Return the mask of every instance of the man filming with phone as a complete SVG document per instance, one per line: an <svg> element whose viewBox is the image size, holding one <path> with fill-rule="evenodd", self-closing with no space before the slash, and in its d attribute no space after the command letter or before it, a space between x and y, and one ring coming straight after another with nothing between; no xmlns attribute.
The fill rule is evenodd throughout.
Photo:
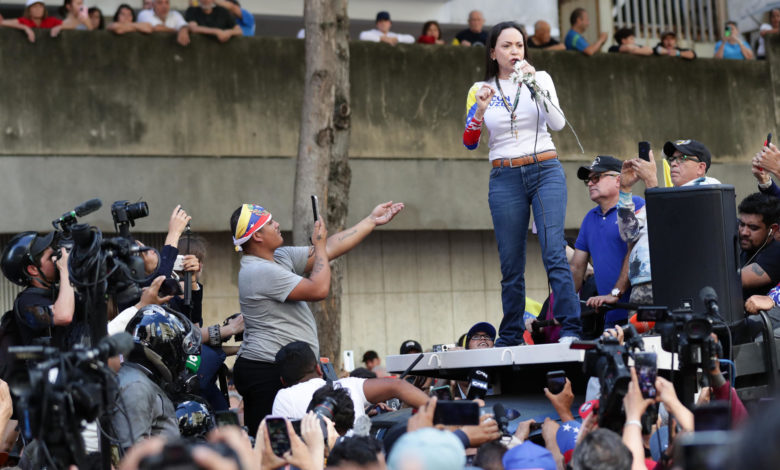
<svg viewBox="0 0 780 470"><path fill-rule="evenodd" d="M256 204L244 204L233 212L229 223L236 250L244 252L238 277L239 299L245 323L245 334L234 368L235 385L245 401L245 421L249 429L256 429L263 417L270 413L276 393L281 387L279 370L274 363L277 352L285 345L294 341L303 341L310 345L315 357L320 353L315 320L307 302L324 300L328 295L330 286L330 261L350 251L378 226L387 224L404 208L404 204L390 201L376 206L370 214L352 227L329 237L323 221L318 219L314 224L311 247L285 247L279 224L265 208Z"/></svg>

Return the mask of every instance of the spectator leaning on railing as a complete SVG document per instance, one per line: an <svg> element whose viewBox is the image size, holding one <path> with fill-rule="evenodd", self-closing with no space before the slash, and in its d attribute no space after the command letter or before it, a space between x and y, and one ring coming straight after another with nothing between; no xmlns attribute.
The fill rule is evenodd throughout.
<svg viewBox="0 0 780 470"><path fill-rule="evenodd" d="M153 28L154 32L177 32L177 42L184 47L190 43L189 29L183 16L177 11L170 9L170 0L154 0L152 4L152 9L145 9L138 14L137 22L150 24Z"/></svg>
<svg viewBox="0 0 780 470"><path fill-rule="evenodd" d="M142 23L136 22L136 16L134 11L128 4L121 4L118 8L113 18L113 22L106 29L118 35L136 31L146 33L151 33L153 30L151 25L147 23Z"/></svg>
<svg viewBox="0 0 780 470"><path fill-rule="evenodd" d="M92 22L89 17L88 12L83 0L66 0L61 8L61 13L65 18L61 25L56 26L51 29L51 36L56 38L62 30L93 30Z"/></svg>
<svg viewBox="0 0 780 470"><path fill-rule="evenodd" d="M243 34L240 26L236 24L235 20L227 9L215 5L215 0L201 0L199 7L189 7L185 13L185 18L188 23L190 31L193 33L215 36L221 43L227 42L232 36L239 36Z"/></svg>
<svg viewBox="0 0 780 470"><path fill-rule="evenodd" d="M60 25L63 23L59 18L49 17L43 0L27 0L23 14L21 17L15 19L1 20L2 26L17 29L24 31L30 42L35 42L35 34L33 30L37 28L44 29L49 29Z"/></svg>

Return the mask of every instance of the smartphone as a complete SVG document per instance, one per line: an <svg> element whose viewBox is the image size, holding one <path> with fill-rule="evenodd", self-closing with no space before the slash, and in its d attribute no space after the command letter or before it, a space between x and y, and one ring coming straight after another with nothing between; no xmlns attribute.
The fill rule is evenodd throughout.
<svg viewBox="0 0 780 470"><path fill-rule="evenodd" d="M447 385L441 385L443 386L433 387L430 390L430 396L436 396L439 401L452 401L452 395L450 387Z"/></svg>
<svg viewBox="0 0 780 470"><path fill-rule="evenodd" d="M640 141L638 144L638 154L639 158L643 160L648 161L650 160L649 156L650 148L650 143L646 141Z"/></svg>
<svg viewBox="0 0 780 470"><path fill-rule="evenodd" d="M159 291L159 296L162 297L173 295L184 295L180 284L177 279L170 278L166 278L161 285Z"/></svg>
<svg viewBox="0 0 780 470"><path fill-rule="evenodd" d="M355 369L354 356L354 352L351 350L345 350L342 354L342 359L343 369L349 372Z"/></svg>
<svg viewBox="0 0 780 470"><path fill-rule="evenodd" d="M291 450L291 446L285 419L280 417L266 417L266 424L272 450L275 455L282 457L287 452Z"/></svg>
<svg viewBox="0 0 780 470"><path fill-rule="evenodd" d="M559 394L563 390L565 386L566 380L565 372L562 370L555 371L551 371L547 372L547 387L549 391L553 394Z"/></svg>
<svg viewBox="0 0 780 470"><path fill-rule="evenodd" d="M694 417L695 432L704 431L729 431L731 423L729 405L727 401L716 401L696 407L693 411Z"/></svg>
<svg viewBox="0 0 780 470"><path fill-rule="evenodd" d="M184 269L184 255L177 255L173 268L174 271L183 271Z"/></svg>
<svg viewBox="0 0 780 470"><path fill-rule="evenodd" d="M312 208L314 221L315 222L320 219L319 215L318 204L318 197L315 195L311 195Z"/></svg>
<svg viewBox="0 0 780 470"><path fill-rule="evenodd" d="M768 133L767 137L764 143L764 145L765 147L769 145L771 143L772 139L772 132Z"/></svg>
<svg viewBox="0 0 780 470"><path fill-rule="evenodd" d="M443 400L437 402L433 420L434 424L452 425L456 426L471 425L479 425L479 405L475 402L467 400L449 401Z"/></svg>
<svg viewBox="0 0 780 470"><path fill-rule="evenodd" d="M655 387L655 383L657 375L657 354L653 352L639 352L634 354L635 367L640 389L644 398L655 398L657 392Z"/></svg>
<svg viewBox="0 0 780 470"><path fill-rule="evenodd" d="M725 37L730 37L732 33L732 28L730 25L725 28Z"/></svg>
<svg viewBox="0 0 780 470"><path fill-rule="evenodd" d="M215 422L217 427L223 426L230 425L240 426L239 421L238 415L234 411L228 410L218 411L214 412Z"/></svg>

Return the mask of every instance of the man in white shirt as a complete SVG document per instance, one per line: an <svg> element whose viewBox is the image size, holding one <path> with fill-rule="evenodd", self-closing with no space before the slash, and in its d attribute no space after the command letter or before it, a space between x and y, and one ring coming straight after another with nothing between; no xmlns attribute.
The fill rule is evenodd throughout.
<svg viewBox="0 0 780 470"><path fill-rule="evenodd" d="M178 32L177 37L177 42L183 46L188 45L190 41L187 23L181 14L177 11L170 9L170 0L153 0L153 8L139 12L137 22L151 24L156 32Z"/></svg>
<svg viewBox="0 0 780 470"><path fill-rule="evenodd" d="M387 43L391 45L395 45L400 42L403 43L414 43L415 39L412 35L395 33L390 31L392 24L389 13L386 11L380 11L376 17L376 24L374 29L366 31L360 33L359 39L364 41L383 42Z"/></svg>
<svg viewBox="0 0 780 470"><path fill-rule="evenodd" d="M323 373L310 345L301 341L296 341L285 346L277 353L275 362L280 371L282 383L285 387L276 394L272 409L272 414L294 420L302 419L316 391L327 384L323 378ZM339 387L348 391L354 406L354 422L364 415L366 406L391 399L396 398L416 408L426 403L429 397L411 384L403 380L387 378L366 379L349 377L332 382L334 387ZM342 434L351 427L341 426L336 418L336 429ZM338 414L338 410L334 410L334 415Z"/></svg>

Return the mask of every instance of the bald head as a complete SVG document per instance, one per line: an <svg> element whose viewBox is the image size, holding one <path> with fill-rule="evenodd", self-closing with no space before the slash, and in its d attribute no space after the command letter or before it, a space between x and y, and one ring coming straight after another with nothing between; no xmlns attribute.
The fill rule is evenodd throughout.
<svg viewBox="0 0 780 470"><path fill-rule="evenodd" d="M477 10L474 10L469 13L468 21L469 29L473 32L478 33L482 32L485 21L484 17L481 11Z"/></svg>
<svg viewBox="0 0 780 470"><path fill-rule="evenodd" d="M542 44L549 42L551 35L551 29L550 24L543 20L540 20L535 23L534 28L534 37L537 43Z"/></svg>

